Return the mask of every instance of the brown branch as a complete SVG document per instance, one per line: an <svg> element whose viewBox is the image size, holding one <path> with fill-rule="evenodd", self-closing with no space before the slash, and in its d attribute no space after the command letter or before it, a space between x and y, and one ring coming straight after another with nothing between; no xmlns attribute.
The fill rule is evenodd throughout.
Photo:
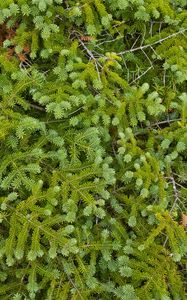
<svg viewBox="0 0 187 300"><path fill-rule="evenodd" d="M46 112L45 108L39 106L34 104L29 104L30 106L31 107L37 110L43 111Z"/></svg>

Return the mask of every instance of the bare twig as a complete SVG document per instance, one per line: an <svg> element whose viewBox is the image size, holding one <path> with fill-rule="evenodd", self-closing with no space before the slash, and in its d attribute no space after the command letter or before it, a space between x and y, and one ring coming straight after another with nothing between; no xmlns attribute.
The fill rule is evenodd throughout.
<svg viewBox="0 0 187 300"><path fill-rule="evenodd" d="M180 34L184 33L187 29L182 29L184 30L181 30L168 36L157 41L151 44L146 45L131 49L123 51L118 53L118 55L122 55L130 52L133 52L145 49L155 45L161 43L166 40L171 38L179 34Z"/></svg>
<svg viewBox="0 0 187 300"><path fill-rule="evenodd" d="M151 20L151 24L149 33L152 37L153 26L153 22Z"/></svg>
<svg viewBox="0 0 187 300"><path fill-rule="evenodd" d="M67 117L69 117L75 114L75 113L80 111L83 107L82 105L81 107L80 107L74 111L70 113L69 113ZM57 123L65 121L61 119L59 120L51 120L44 122L48 124L49 123Z"/></svg>
<svg viewBox="0 0 187 300"><path fill-rule="evenodd" d="M187 188L180 184L176 182L177 183L175 184L183 189L187 190Z"/></svg>
<svg viewBox="0 0 187 300"><path fill-rule="evenodd" d="M143 53L146 57L150 64L150 67L151 65L154 69L153 63L152 65L152 62L149 57L143 49L142 51Z"/></svg>
<svg viewBox="0 0 187 300"><path fill-rule="evenodd" d="M150 124L151 125L147 127L150 127L148 128L161 125L165 124L169 124L173 122L180 121L183 119L179 118L177 119L170 119L162 121L156 123Z"/></svg>
<svg viewBox="0 0 187 300"><path fill-rule="evenodd" d="M72 278L68 276L68 278L70 282L77 292L79 294L80 298L81 299L85 300L82 296L79 290L76 286L72 279L70 279Z"/></svg>
<svg viewBox="0 0 187 300"><path fill-rule="evenodd" d="M170 213L173 211L177 203L180 199L179 197L179 193L177 189L175 180L173 176L171 177L170 178L170 179L172 183L174 193L174 197L175 199L172 206L170 210Z"/></svg>
<svg viewBox="0 0 187 300"><path fill-rule="evenodd" d="M162 28L162 22L160 22L159 29L159 36Z"/></svg>
<svg viewBox="0 0 187 300"><path fill-rule="evenodd" d="M169 178L171 182L173 187L174 197L174 201L172 206L170 210L170 213L172 213L172 211L173 211L177 204L177 202L180 202L179 193L177 189L175 180L173 176L169 177L165 177L168 178ZM168 240L168 236L167 236L163 244L164 248Z"/></svg>
<svg viewBox="0 0 187 300"><path fill-rule="evenodd" d="M146 74L149 70L153 68L153 66L151 66L141 74L131 82L129 83L131 84L138 80Z"/></svg>
<svg viewBox="0 0 187 300"><path fill-rule="evenodd" d="M104 40L104 41L97 44L96 47L98 47L103 44L108 43L114 42L123 38L123 36L119 36L121 37L118 37L114 39L108 40Z"/></svg>
<svg viewBox="0 0 187 300"><path fill-rule="evenodd" d="M45 112L46 111L45 108L39 106L34 104L29 104L30 106L31 107L37 110L44 111Z"/></svg>
<svg viewBox="0 0 187 300"><path fill-rule="evenodd" d="M102 69L102 67L96 59L93 54L87 47L84 42L80 39L79 40L79 41L85 50L88 54L89 56L93 61L95 65L97 72L99 81L101 81L100 75L98 67L98 64Z"/></svg>
<svg viewBox="0 0 187 300"><path fill-rule="evenodd" d="M84 42L80 39L79 40L79 41L88 54L90 58L93 58L91 59L95 60L95 58L91 51L88 49Z"/></svg>
<svg viewBox="0 0 187 300"><path fill-rule="evenodd" d="M133 49L140 37L140 34L136 39L131 48L132 49Z"/></svg>
<svg viewBox="0 0 187 300"><path fill-rule="evenodd" d="M150 47L156 56L157 58L159 56L156 52L154 48L151 46Z"/></svg>
<svg viewBox="0 0 187 300"><path fill-rule="evenodd" d="M141 43L141 47L143 44L145 39L146 33L146 26L144 25L145 30L144 31Z"/></svg>

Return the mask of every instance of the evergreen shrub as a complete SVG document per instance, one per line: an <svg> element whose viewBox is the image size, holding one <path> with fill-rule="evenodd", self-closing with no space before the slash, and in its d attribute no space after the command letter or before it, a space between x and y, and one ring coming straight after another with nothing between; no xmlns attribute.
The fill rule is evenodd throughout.
<svg viewBox="0 0 187 300"><path fill-rule="evenodd" d="M23 300L79 300L84 299L107 300L111 299L132 300L187 300L185 285L187 280L186 271L187 237L185 231L187 224L186 200L187 194L187 104L186 82L187 76L187 0L2 0L0 4L0 198L0 299Z"/></svg>

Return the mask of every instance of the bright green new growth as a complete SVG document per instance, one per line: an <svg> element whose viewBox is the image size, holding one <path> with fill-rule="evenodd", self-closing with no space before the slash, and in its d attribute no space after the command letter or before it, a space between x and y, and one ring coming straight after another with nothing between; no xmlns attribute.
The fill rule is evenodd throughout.
<svg viewBox="0 0 187 300"><path fill-rule="evenodd" d="M186 214L187 180L187 97L186 90L187 68L187 0L160 1L142 0L92 0L88 1L38 0L5 0L0 3L0 176L0 299L26 300L39 299L51 300L108 299L135 300L185 300L187 237L184 228L187 224L180 221Z"/></svg>

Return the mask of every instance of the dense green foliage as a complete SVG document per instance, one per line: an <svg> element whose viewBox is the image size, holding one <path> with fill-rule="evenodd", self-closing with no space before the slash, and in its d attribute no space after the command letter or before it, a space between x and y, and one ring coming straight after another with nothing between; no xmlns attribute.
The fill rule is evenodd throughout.
<svg viewBox="0 0 187 300"><path fill-rule="evenodd" d="M79 0L5 0L0 2L0 171L0 299L26 300L35 299L49 300L110 299L133 300L185 300L187 237L185 233L186 220L187 174L187 97L186 90L187 68L187 19L186 0Z"/></svg>

